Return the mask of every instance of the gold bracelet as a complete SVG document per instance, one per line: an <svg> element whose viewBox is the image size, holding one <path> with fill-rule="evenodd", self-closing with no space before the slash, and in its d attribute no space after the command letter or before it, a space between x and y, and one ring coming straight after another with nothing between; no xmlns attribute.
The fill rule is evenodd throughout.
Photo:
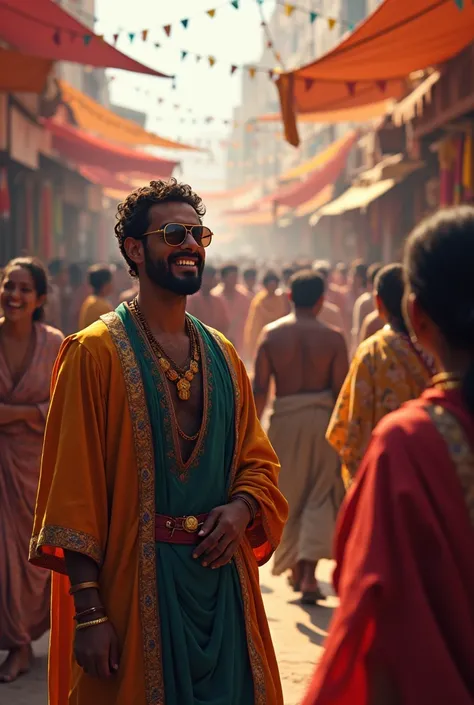
<svg viewBox="0 0 474 705"><path fill-rule="evenodd" d="M70 587L69 594L73 595L78 592L87 589L95 588L93 589L99 589L99 583L95 581L89 581L85 582L79 583Z"/></svg>
<svg viewBox="0 0 474 705"><path fill-rule="evenodd" d="M108 618L109 617L106 616L93 620L77 624L76 626L76 630L79 630L83 629L104 623L108 621Z"/></svg>

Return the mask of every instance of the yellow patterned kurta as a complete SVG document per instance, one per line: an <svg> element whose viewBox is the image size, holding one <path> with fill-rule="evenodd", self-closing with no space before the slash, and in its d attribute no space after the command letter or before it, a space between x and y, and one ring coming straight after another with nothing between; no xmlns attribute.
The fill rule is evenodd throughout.
<svg viewBox="0 0 474 705"><path fill-rule="evenodd" d="M327 431L326 438L339 454L343 465L342 470L344 481L347 487L356 473L370 440L372 432L380 420L389 413L397 409L405 402L418 397L424 390L431 376L431 370L427 363L406 337L395 332L387 326L361 344L356 352L350 369L340 393Z"/></svg>

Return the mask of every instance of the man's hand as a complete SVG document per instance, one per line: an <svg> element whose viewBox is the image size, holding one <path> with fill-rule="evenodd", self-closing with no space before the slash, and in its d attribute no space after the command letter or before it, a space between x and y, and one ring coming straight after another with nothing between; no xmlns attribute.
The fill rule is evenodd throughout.
<svg viewBox="0 0 474 705"><path fill-rule="evenodd" d="M76 631L74 648L74 652L77 663L84 671L87 675L97 678L108 678L117 672L119 665L119 644L117 636L113 627L109 621L101 624L82 629Z"/></svg>
<svg viewBox="0 0 474 705"><path fill-rule="evenodd" d="M229 563L237 550L245 534L246 529L252 518L250 510L245 502L237 498L228 504L213 509L209 514L198 535L202 539L193 553L193 558L202 558L202 565L215 569Z"/></svg>

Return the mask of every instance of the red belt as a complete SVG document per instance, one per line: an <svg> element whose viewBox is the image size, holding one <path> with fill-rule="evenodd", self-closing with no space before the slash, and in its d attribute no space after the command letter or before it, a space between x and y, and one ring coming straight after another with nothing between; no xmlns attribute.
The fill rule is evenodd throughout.
<svg viewBox="0 0 474 705"><path fill-rule="evenodd" d="M177 517L155 514L155 541L160 542L179 544L194 545L198 539L198 534L204 522L207 518L208 514L192 515Z"/></svg>

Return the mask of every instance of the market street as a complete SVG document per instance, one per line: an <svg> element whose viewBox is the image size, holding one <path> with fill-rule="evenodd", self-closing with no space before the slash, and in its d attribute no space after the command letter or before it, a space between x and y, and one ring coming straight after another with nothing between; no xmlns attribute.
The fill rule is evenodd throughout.
<svg viewBox="0 0 474 705"><path fill-rule="evenodd" d="M276 578L271 576L270 566L265 566L261 571L261 584L280 669L285 697L285 705L296 705L300 703L309 677L321 653L321 645L324 638L335 601L335 597L329 597L325 603L313 608L301 607L295 598L284 577ZM46 705L47 636L35 644L36 661L32 672L10 685L0 685L0 702L10 705ZM323 561L319 573L323 590L328 593L331 567L331 562ZM0 652L0 659L5 655Z"/></svg>

